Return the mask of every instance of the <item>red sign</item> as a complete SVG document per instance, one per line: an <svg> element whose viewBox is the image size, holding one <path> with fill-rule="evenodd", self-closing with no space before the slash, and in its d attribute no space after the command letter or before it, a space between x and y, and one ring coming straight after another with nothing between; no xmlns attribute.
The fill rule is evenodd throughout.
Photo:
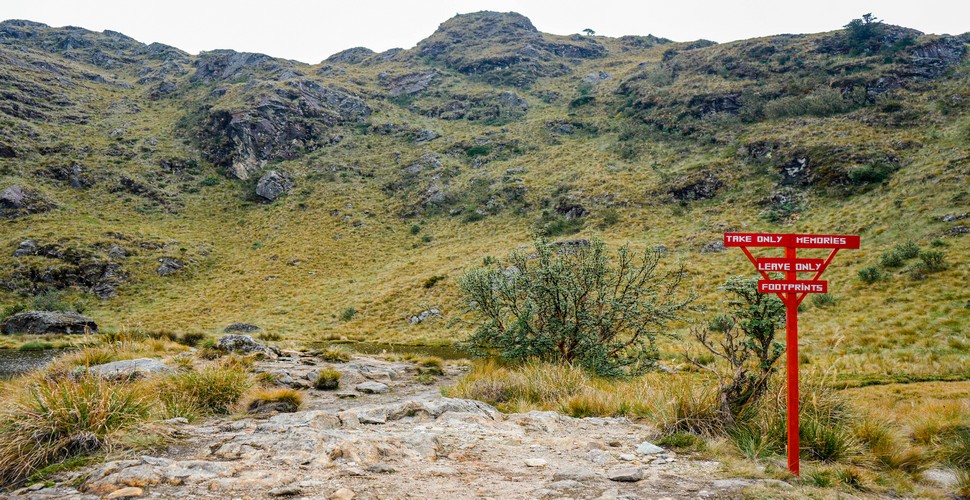
<svg viewBox="0 0 970 500"><path fill-rule="evenodd" d="M827 281L789 280L758 280L758 292L763 293L827 293Z"/></svg>
<svg viewBox="0 0 970 500"><path fill-rule="evenodd" d="M757 271L770 272L816 272L820 270L824 263L824 259L797 259L775 258L757 258L756 263Z"/></svg>
<svg viewBox="0 0 970 500"><path fill-rule="evenodd" d="M755 233L724 233L724 246L729 247L777 247L800 248L822 248L857 249L860 245L860 237L852 235L825 235L803 234L777 234Z"/></svg>
<svg viewBox="0 0 970 500"><path fill-rule="evenodd" d="M746 256L755 266L764 279L758 281L758 293L775 293L786 306L786 320L787 420L787 446L789 470L795 475L799 475L799 452L800 448L798 414L799 399L798 392L798 306L808 293L827 293L827 282L818 280L840 249L857 249L860 245L860 237L852 235L776 234L754 233L724 233L724 243L725 247L740 247ZM781 247L785 249L785 258L756 258L747 247ZM797 248L821 248L832 249L828 259L797 259ZM798 272L815 272L811 280L797 280ZM785 279L772 280L768 272L785 272Z"/></svg>

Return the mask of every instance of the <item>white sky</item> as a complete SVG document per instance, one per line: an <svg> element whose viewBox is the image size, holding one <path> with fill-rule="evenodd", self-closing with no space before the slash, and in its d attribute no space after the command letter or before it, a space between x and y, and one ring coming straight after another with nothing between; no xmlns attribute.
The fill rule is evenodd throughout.
<svg viewBox="0 0 970 500"><path fill-rule="evenodd" d="M108 29L121 32L143 42L162 42L193 53L220 48L266 53L273 56L315 63L338 51L359 45L379 52L394 47L410 48L433 32L440 23L457 14L485 10L518 12L528 16L540 31L558 34L577 33L587 27L601 35L652 34L680 41L704 38L721 42L782 33L813 33L837 29L868 11L890 23L914 28L929 33L961 34L970 30L970 0L803 0L799 1L783 0L582 0L426 0L263 0L207 1L167 0L148 2L133 0L0 0L0 19L27 19L55 26L74 25L97 31Z"/></svg>

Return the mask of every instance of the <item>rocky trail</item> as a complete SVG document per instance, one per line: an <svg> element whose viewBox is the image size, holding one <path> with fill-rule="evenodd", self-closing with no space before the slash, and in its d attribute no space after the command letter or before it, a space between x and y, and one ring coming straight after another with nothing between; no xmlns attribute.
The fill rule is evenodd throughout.
<svg viewBox="0 0 970 500"><path fill-rule="evenodd" d="M441 397L440 386L452 383L464 368L449 366L433 386L416 382L416 365L363 357L333 365L307 354L290 353L278 359L259 362L258 370L279 373L282 383L306 387L313 372L330 365L342 372L341 387L335 392L308 388L301 411L240 418L215 418L193 424L177 419L165 422L176 439L165 451L111 461L53 477L57 484L41 483L13 492L9 498L46 499L93 498L211 498L256 499L285 497L346 499L395 498L727 498L740 496L742 488L758 484L774 489L790 487L785 482L768 480L718 479L720 463L690 459L644 442L650 428L623 418L570 418L551 411L504 415L482 402Z"/></svg>

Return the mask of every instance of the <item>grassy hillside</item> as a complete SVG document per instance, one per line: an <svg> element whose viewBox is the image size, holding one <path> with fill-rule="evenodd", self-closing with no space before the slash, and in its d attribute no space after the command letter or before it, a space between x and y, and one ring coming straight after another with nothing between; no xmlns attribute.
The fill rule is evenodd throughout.
<svg viewBox="0 0 970 500"><path fill-rule="evenodd" d="M355 48L313 65L224 50L192 56L169 46L143 44L122 35L8 20L0 26L0 188L26 187L32 205L4 208L0 234L0 301L10 307L59 291L107 329L216 332L235 320L250 322L294 340L353 339L421 343L450 342L467 333L454 279L488 255L499 257L528 242L536 229L556 238L600 237L612 245L666 246L670 260L687 260L692 285L711 309L723 300L716 287L732 274L754 274L740 251L700 252L725 231L844 232L862 235L862 250L841 252L827 274L835 304L807 305L801 324L806 359L814 366L835 367L850 385L891 380L965 378L970 309L967 231L970 209L970 69L966 55L969 37L929 35L880 23L863 33L847 30L811 35L785 35L728 43L676 42L654 37L555 36L539 33L524 16L482 12L454 17L413 49L378 54ZM880 266L881 255L908 241L944 254L945 268L924 273L912 258L894 267ZM286 171L294 182L289 193L272 202L254 194L258 179L268 170ZM859 280L858 271L875 264L886 277L869 285ZM408 317L437 306L442 317L411 325ZM31 239L39 250L15 257L22 241ZM159 266L174 259L181 268L162 277ZM680 347L671 343L666 354L675 364Z"/></svg>

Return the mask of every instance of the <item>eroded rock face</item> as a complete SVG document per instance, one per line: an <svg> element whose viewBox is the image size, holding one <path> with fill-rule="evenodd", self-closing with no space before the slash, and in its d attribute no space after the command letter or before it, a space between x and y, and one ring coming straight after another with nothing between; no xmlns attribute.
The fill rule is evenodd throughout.
<svg viewBox="0 0 970 500"><path fill-rule="evenodd" d="M960 63L966 52L966 43L959 39L948 35L934 41L912 49L909 63L903 73L906 76L929 80L940 77L950 68Z"/></svg>
<svg viewBox="0 0 970 500"><path fill-rule="evenodd" d="M98 332L98 327L94 320L75 312L39 311L31 311L13 315L2 324L2 334L73 334L94 333Z"/></svg>
<svg viewBox="0 0 970 500"><path fill-rule="evenodd" d="M383 84L388 90L388 95L395 97L403 95L410 95L422 92L430 87L435 79L439 77L440 72L434 69L401 75L388 80Z"/></svg>
<svg viewBox="0 0 970 500"><path fill-rule="evenodd" d="M256 189L256 194L263 199L270 202L274 201L291 190L294 184L292 178L287 172L281 171L268 171L259 179Z"/></svg>
<svg viewBox="0 0 970 500"><path fill-rule="evenodd" d="M275 87L253 98L250 105L232 111L222 110L212 112L203 123L200 135L202 150L207 159L226 168L229 174L240 179L247 179L259 171L268 160L290 160L330 142L330 137L325 130L340 124L361 121L371 114L371 108L359 97L347 90L336 86L323 86L313 81L296 78L286 81L282 87Z"/></svg>

